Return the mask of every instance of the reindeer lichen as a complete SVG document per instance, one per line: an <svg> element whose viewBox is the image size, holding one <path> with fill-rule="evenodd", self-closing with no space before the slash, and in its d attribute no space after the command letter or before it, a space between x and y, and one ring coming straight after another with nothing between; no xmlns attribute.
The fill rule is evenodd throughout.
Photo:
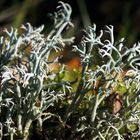
<svg viewBox="0 0 140 140"><path fill-rule="evenodd" d="M32 27L29 23L22 25L20 29L15 29L13 28L9 31L5 28L5 35L0 37L0 110L0 139L7 139L11 140L19 138L25 140L31 138L34 132L43 134L44 131L46 131L48 139L65 139L69 137L69 139L99 139L108 140L116 139L120 140L129 139L138 139L140 136L140 72L139 68L140 66L140 43L134 44L131 48L127 48L123 38L118 41L115 40L113 31L114 29L112 25L106 26L106 30L102 30L98 33L96 30L96 25L91 26L84 30L85 33L79 44L73 45L74 37L68 38L64 38L62 34L63 31L67 32L67 28L73 26L71 22L71 16L72 10L69 4L61 2L59 2L58 10L54 15L54 26L50 32L46 37L43 33L44 26L37 28ZM59 62L59 56L52 60L50 58L52 54L61 52L67 44L71 44L72 52L76 52L79 56L81 68L77 79L75 81L65 80L65 76L69 73L66 65ZM58 72L54 72L52 69L51 64L59 64ZM106 31L108 37L102 37ZM74 88L74 84L76 85L76 89Z"/></svg>

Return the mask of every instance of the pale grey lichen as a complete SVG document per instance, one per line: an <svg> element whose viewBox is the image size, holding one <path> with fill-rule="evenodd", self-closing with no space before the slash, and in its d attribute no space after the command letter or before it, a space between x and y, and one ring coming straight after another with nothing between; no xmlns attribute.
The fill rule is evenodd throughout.
<svg viewBox="0 0 140 140"><path fill-rule="evenodd" d="M71 44L75 37L65 38L62 36L62 32L69 27L73 25L70 18L72 10L69 4L66 4L60 1L57 11L54 16L54 27L46 37L43 33L44 25L38 28L34 28L28 23L20 28L24 31L20 32L12 27L10 31L5 29L6 36L0 37L0 75L1 79L0 86L0 139L6 138L12 140L17 136L25 140L28 138L31 127L34 121L37 121L40 130L43 130L42 126L45 121L54 118L58 119L60 126L56 127L55 131L59 133L65 133L64 128L70 126L66 123L74 121L72 115L78 113L75 119L77 120L75 124L69 124L74 126L70 138L73 139L78 135L78 137L88 139L89 134L91 139L102 139L107 140L116 139L120 140L125 139L128 134L124 129L131 133L127 138L140 138L140 93L140 73L139 69L140 53L140 44L138 43L131 48L127 48L124 44L124 38L123 38L116 42L114 35L113 26L106 26L106 29L100 31L99 36L96 32L96 25L89 27L85 30L85 34L81 41L78 45L74 45L72 50L78 54L80 58L82 70L81 70L78 78L74 82L63 79L61 76L66 74L67 69L65 65L59 63L59 58L57 57L53 60L48 59L50 58L52 52L58 52L62 51L67 43ZM110 111L108 102L111 102L111 107L117 107L116 103L121 99L119 106L116 112ZM50 64L57 64L61 67L58 72L54 72L50 66ZM107 39L102 39L105 31L109 36ZM50 136L52 136L53 129L48 130ZM76 90L74 89L73 84L77 81ZM63 113L59 113L59 107L63 109ZM124 73L123 76L117 76L121 73ZM99 62L98 62L93 59L99 59ZM113 99L111 95L115 95Z"/></svg>

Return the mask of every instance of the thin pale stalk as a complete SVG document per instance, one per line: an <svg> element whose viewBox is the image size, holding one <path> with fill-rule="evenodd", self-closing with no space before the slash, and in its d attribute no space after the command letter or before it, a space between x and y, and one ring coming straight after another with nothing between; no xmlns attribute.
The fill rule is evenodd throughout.
<svg viewBox="0 0 140 140"><path fill-rule="evenodd" d="M23 135L24 136L23 140L27 140L27 139L29 135L29 130L32 123L32 120L30 118L26 123L24 128Z"/></svg>
<svg viewBox="0 0 140 140"><path fill-rule="evenodd" d="M96 94L94 107L93 108L91 116L91 122L94 122L95 121L96 113L97 115L97 110L99 105L106 96L105 92L99 100L99 98L100 94Z"/></svg>

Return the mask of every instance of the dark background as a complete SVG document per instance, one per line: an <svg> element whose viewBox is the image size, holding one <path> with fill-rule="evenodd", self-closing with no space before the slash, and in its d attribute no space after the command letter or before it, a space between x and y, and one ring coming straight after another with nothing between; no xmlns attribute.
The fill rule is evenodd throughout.
<svg viewBox="0 0 140 140"><path fill-rule="evenodd" d="M73 10L72 17L72 22L73 22L75 26L73 30L72 29L72 34L77 35L79 35L81 30L82 29L93 23L95 23L99 29L101 29L105 27L105 25L113 25L115 30L115 36L118 38L125 37L127 40L127 44L131 46L136 41L140 40L140 1L138 0L63 0L61 1L66 2L70 4ZM19 27L23 24L30 22L33 26L37 26L37 27L43 24L47 26L45 26L46 31L51 29L53 21L50 15L52 15L49 13L54 13L58 4L58 0L0 0L0 31L2 31L4 27L5 27L9 28L10 26Z"/></svg>

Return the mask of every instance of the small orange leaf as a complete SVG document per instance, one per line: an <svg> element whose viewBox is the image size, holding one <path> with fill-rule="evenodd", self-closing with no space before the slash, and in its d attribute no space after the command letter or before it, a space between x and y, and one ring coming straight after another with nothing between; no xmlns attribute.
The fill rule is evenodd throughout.
<svg viewBox="0 0 140 140"><path fill-rule="evenodd" d="M80 68L80 64L81 66L80 62L80 58L79 57L75 57L73 58L67 63L68 69L73 70L71 69L76 69Z"/></svg>
<svg viewBox="0 0 140 140"><path fill-rule="evenodd" d="M112 112L115 113L119 112L121 110L123 102L122 103L122 98L121 97L118 93L114 95L113 100L113 105Z"/></svg>

